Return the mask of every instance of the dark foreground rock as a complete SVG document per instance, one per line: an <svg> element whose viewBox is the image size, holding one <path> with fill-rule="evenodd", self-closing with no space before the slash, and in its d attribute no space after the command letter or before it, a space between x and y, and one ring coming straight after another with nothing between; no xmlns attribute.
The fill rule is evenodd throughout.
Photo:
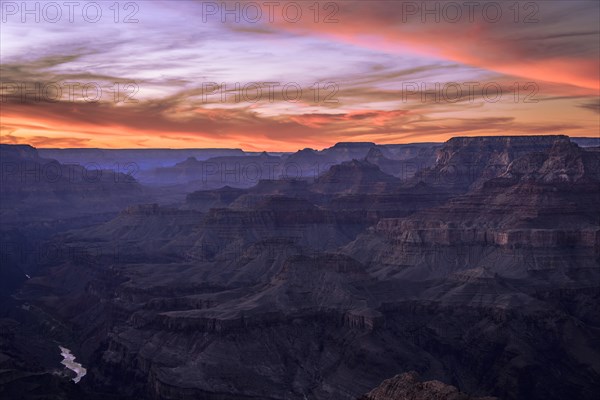
<svg viewBox="0 0 600 400"><path fill-rule="evenodd" d="M439 381L431 381L421 382L416 372L410 372L401 374L386 380L376 388L358 399L359 400L498 400L494 397L473 397L460 392L457 388Z"/></svg>

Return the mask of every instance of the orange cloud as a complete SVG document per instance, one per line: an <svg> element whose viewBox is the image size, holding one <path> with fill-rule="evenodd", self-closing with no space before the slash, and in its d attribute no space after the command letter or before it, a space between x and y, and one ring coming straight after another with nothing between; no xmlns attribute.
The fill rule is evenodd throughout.
<svg viewBox="0 0 600 400"><path fill-rule="evenodd" d="M598 123L592 119L578 123L565 123L547 118L542 110L542 119L528 119L502 116L497 113L481 110L476 113L460 110L451 114L446 110L430 110L425 114L416 110L358 110L333 114L319 113L307 113L300 115L263 116L250 109L196 109L192 114L184 113L176 118L171 112L171 107L158 103L148 104L142 103L126 107L100 103L45 103L36 105L8 102L3 105L0 138L3 143L31 144L41 147L92 147L115 148L160 147L182 148L199 147L240 147L253 150L292 151L305 147L324 148L340 141L372 141L380 143L401 143L423 141L442 141L457 135L483 135L560 133L590 136ZM589 111L589 107L573 106L574 113L597 116Z"/></svg>
<svg viewBox="0 0 600 400"><path fill-rule="evenodd" d="M388 1L340 2L339 23L314 23L309 19L303 19L297 23L290 23L282 19L278 20L278 28L305 35L317 35L362 47L392 53L411 53L434 57L538 82L543 81L565 84L587 89L587 95L598 95L600 88L600 54L597 44L600 39L597 22L590 25L595 31L588 31L575 19L568 24L554 26L557 20L562 22L552 4L540 4L542 11L539 24L515 23L508 14L497 23L475 19L473 23L462 20L458 23L422 23L419 16L413 16L404 22L401 5ZM562 15L564 21L569 15ZM597 16L597 4L595 10Z"/></svg>

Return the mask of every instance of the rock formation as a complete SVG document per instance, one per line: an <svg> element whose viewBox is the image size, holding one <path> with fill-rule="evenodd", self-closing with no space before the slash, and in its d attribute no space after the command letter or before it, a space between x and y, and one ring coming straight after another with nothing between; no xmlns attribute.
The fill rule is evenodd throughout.
<svg viewBox="0 0 600 400"><path fill-rule="evenodd" d="M462 393L453 386L437 381L420 382L416 372L408 372L386 380L379 386L357 400L443 400L493 400L496 398L490 397L473 397Z"/></svg>

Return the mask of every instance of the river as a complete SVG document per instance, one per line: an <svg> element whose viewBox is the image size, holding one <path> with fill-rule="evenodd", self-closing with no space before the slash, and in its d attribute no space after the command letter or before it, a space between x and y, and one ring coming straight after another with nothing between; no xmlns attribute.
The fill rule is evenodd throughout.
<svg viewBox="0 0 600 400"><path fill-rule="evenodd" d="M61 356L65 359L61 363L67 368L71 370L76 373L76 377L72 380L77 383L86 375L87 371L83 366L75 361L76 357L72 354L70 349L60 346L59 347L61 352Z"/></svg>

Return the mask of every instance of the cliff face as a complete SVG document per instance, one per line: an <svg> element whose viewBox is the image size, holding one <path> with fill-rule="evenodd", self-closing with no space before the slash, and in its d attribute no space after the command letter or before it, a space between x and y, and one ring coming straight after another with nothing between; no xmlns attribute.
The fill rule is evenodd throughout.
<svg viewBox="0 0 600 400"><path fill-rule="evenodd" d="M201 211L207 211L211 208L220 208L228 206L245 192L241 189L237 189L226 186L225 187L212 191L196 191L191 193L186 196L186 203L190 209L191 208Z"/></svg>
<svg viewBox="0 0 600 400"><path fill-rule="evenodd" d="M97 169L88 169L78 165L62 164L54 160L40 157L36 149L26 145L2 145L0 147L0 238L2 242L0 246L0 294L9 293L36 271L45 260L47 253L42 243L50 236L62 231L83 226L87 226L106 221L124 207L141 201L145 196L144 189L131 176L122 173Z"/></svg>
<svg viewBox="0 0 600 400"><path fill-rule="evenodd" d="M504 173L512 161L529 153L544 151L550 148L557 141L568 141L568 136L544 136L458 137L450 139L437 152L435 167L418 171L413 179L415 183L421 181L431 185L453 187L459 191L465 192L469 189L477 187L487 180L494 178Z"/></svg>
<svg viewBox="0 0 600 400"><path fill-rule="evenodd" d="M378 166L367 161L363 160L354 160L333 166L325 173L315 180L315 184L310 188L314 191L322 193L334 193L339 194L355 192L356 193L367 193L374 194L386 192L390 192L399 187L400 180L392 176L383 173Z"/></svg>
<svg viewBox="0 0 600 400"><path fill-rule="evenodd" d="M517 159L508 166L506 173L500 176L510 181L515 180L522 182L534 182L540 184L592 184L600 182L600 154L593 149L587 150L567 140L558 140L546 152L533 152Z"/></svg>
<svg viewBox="0 0 600 400"><path fill-rule="evenodd" d="M432 167L436 159L436 151L442 144L428 145L402 146L396 149L390 149L386 152L379 148L371 148L365 159L367 161L378 166L384 172L404 180L412 178L420 170Z"/></svg>
<svg viewBox="0 0 600 400"><path fill-rule="evenodd" d="M21 223L41 219L49 220L101 212L118 211L123 207L141 201L144 193L142 188L132 176L123 173L98 169L87 169L78 165L62 164L54 160L39 157L37 150L29 146L0 145L0 158L2 162L2 173L0 189L2 200L0 211L4 223ZM89 208L93 206L93 213Z"/></svg>
<svg viewBox="0 0 600 400"><path fill-rule="evenodd" d="M429 276L444 276L457 268L475 268L483 265L500 274L524 276L534 270L545 270L578 265L590 268L597 264L600 244L600 202L599 153L587 151L561 139L544 152L534 152L512 161L498 177L489 180L465 195L454 198L446 204L416 213L406 218L381 219L374 230L391 246L384 255L378 250L366 256L381 263L398 264L407 266L399 273L406 276L412 272L424 277L423 265L436 266L427 269ZM356 243L356 254L366 254L363 247Z"/></svg>
<svg viewBox="0 0 600 400"><path fill-rule="evenodd" d="M494 400L497 398L491 397L474 397L461 393L456 387L437 381L431 381L421 382L418 378L418 374L414 372L401 374L386 380L379 386L357 400L461 400Z"/></svg>
<svg viewBox="0 0 600 400"><path fill-rule="evenodd" d="M522 336L539 330L541 321L555 321L557 325L545 333L561 352L572 354L574 363L582 362L599 367L595 357L583 357L564 335L576 321L585 320L580 337L589 337L597 325L596 319L590 319L589 304L597 299L600 274L600 180L598 176L599 152L586 150L560 138L545 150L528 153L511 161L491 179L482 182L465 194L452 199L446 204L420 211L404 218L381 219L375 227L344 248L348 254L365 264L368 272L383 281L396 281L396 285L377 285L382 301L387 302L382 311L388 329L400 319L405 323L406 298L418 298L410 311L416 315L424 311L414 311L428 303L432 310L426 328L418 333L425 336L424 330L431 330L433 337L416 339L421 343L446 338L473 335L489 345L495 341L482 331L490 328L501 342L514 343L499 352L536 353ZM505 389L496 391L501 397L514 398L517 391L525 390L515 397L533 398L545 390L540 387L524 389L516 370L536 370L541 367L538 360L526 357L518 361L516 356L497 371ZM467 310L458 311L459 304L482 312L482 317L507 324L522 330L500 333L493 328L475 327L467 334L464 329L434 322L440 313L449 312L467 318ZM564 289L573 294L579 293L568 306L557 313L554 306L565 299ZM588 351L598 355L598 348L587 341ZM489 349L484 352L491 356L495 351ZM465 349L463 363L469 358ZM472 361L485 356L473 355Z"/></svg>

